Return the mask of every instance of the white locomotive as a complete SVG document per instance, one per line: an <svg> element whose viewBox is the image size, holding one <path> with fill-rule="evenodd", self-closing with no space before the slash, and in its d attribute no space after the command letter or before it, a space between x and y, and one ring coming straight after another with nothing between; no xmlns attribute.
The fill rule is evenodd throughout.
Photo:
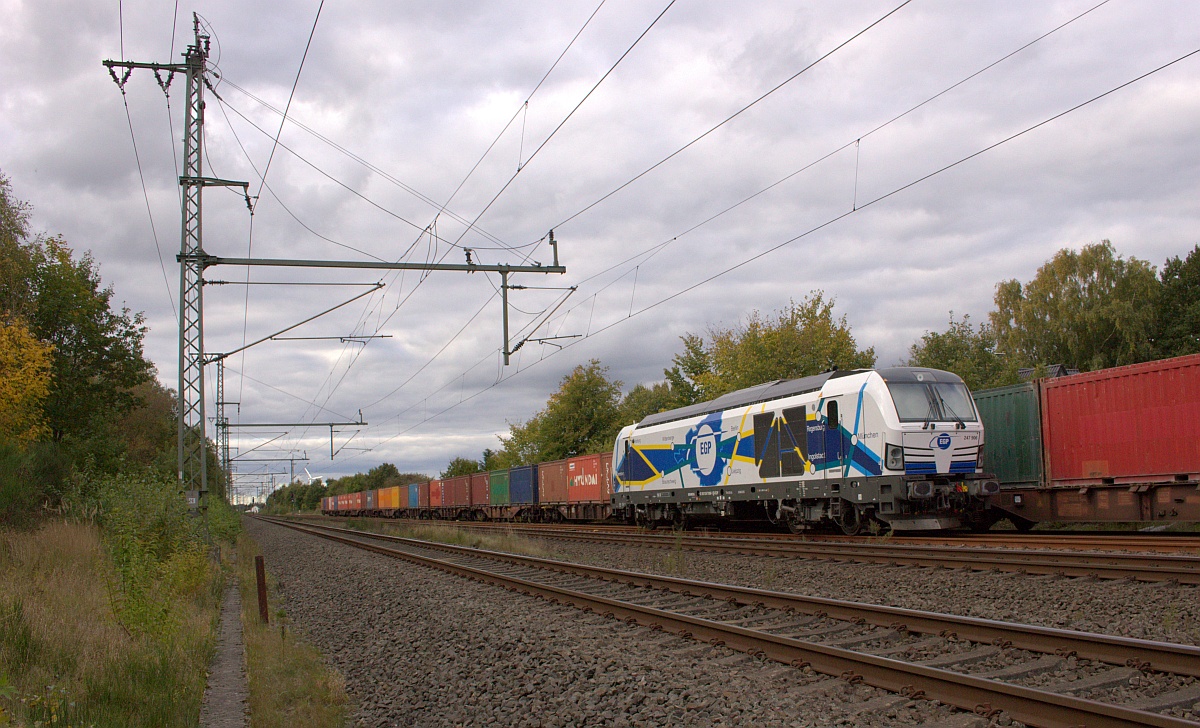
<svg viewBox="0 0 1200 728"><path fill-rule="evenodd" d="M953 528L979 521L984 508L983 497L998 492L998 484L983 474L980 461L984 432L970 393L958 375L934 369L900 367L876 370L834 371L794 380L780 380L737 391L707 402L652 415L621 430L615 442L612 506L614 515L636 523L680 522L700 518L784 521L793 531L833 525L848 534L859 533L871 525L899 530L929 530Z"/></svg>

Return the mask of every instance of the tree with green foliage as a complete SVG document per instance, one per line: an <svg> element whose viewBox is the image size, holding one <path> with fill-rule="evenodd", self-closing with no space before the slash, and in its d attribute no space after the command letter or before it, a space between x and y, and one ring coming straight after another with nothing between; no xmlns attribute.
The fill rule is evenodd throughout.
<svg viewBox="0 0 1200 728"><path fill-rule="evenodd" d="M489 471L501 469L500 461L501 453L493 450L489 448L485 448L481 454L480 465L484 471Z"/></svg>
<svg viewBox="0 0 1200 728"><path fill-rule="evenodd" d="M479 461L476 461L469 458L459 456L452 459L445 470L441 473L440 478L449 478L473 474L479 472L483 469Z"/></svg>
<svg viewBox="0 0 1200 728"><path fill-rule="evenodd" d="M131 391L135 402L133 407L117 419L116 431L120 433L124 444L124 456L128 462L151 467L167 473L174 473L177 465L175 449L177 445L177 402L174 391L164 387L153 378L134 387Z"/></svg>
<svg viewBox="0 0 1200 728"><path fill-rule="evenodd" d="M509 423L509 433L507 437L500 435L501 447L492 460L493 469L503 469L536 463L541 460L541 410L525 422Z"/></svg>
<svg viewBox="0 0 1200 728"><path fill-rule="evenodd" d="M1107 239L1100 243L1085 246L1078 252L1063 248L1040 268L1032 281L1024 286L1015 279L999 283L995 296L996 310L989 315L1001 351L1020 365L1033 367L1060 364L1086 371L1146 361L1154 358L1154 335L1160 286L1153 265L1136 258L1122 259Z"/></svg>
<svg viewBox="0 0 1200 728"><path fill-rule="evenodd" d="M29 206L13 199L10 182L0 174L0 313L0 319L21 318L38 340L53 347L52 385L44 404L45 419L55 442L111 436L106 426L136 404L131 389L151 377L152 367L143 355L142 343L146 331L142 315L113 307L113 287L103 287L97 266L89 253L76 257L62 238L33 235L29 230Z"/></svg>
<svg viewBox="0 0 1200 728"><path fill-rule="evenodd" d="M328 491L325 495L338 495L423 482L431 480L430 476L420 473L400 472L394 464L388 463L383 463L364 473L359 473L339 478L328 479L327 485Z"/></svg>
<svg viewBox="0 0 1200 728"><path fill-rule="evenodd" d="M267 498L266 503L267 510L273 513L286 513L315 510L319 507L321 498L330 494L325 484L318 480L308 483L304 483L297 480L272 492Z"/></svg>
<svg viewBox="0 0 1200 728"><path fill-rule="evenodd" d="M705 400L730 392L774 380L804 377L833 369L852 369L873 367L876 357L873 347L859 350L845 315L836 318L833 312L835 300L825 300L823 291L814 291L799 303L792 301L787 307L768 316L756 310L749 315L746 323L735 327L710 329L707 345L697 338L692 339L693 346L703 350L705 357L696 357L693 351L685 351L685 361L695 360L697 367L707 358L711 370L698 372L689 376Z"/></svg>
<svg viewBox="0 0 1200 728"><path fill-rule="evenodd" d="M638 384L626 394L620 405L618 418L620 426L637 423L647 416L668 410L682 405L677 404L677 398L671 385L666 382L658 382L648 387L642 384Z"/></svg>
<svg viewBox="0 0 1200 728"><path fill-rule="evenodd" d="M672 407L682 407L710 399L704 389L704 376L712 374L712 364L711 357L705 347L703 338L694 334L688 333L680 337L685 349L673 357L673 366L664 370L666 381L672 394Z"/></svg>
<svg viewBox="0 0 1200 728"><path fill-rule="evenodd" d="M593 359L586 364L578 366L562 380L559 390L551 396L541 416L540 433L542 440L541 461L554 460L576 455L598 453L609 449L620 425L619 416L622 383L607 378L608 368Z"/></svg>
<svg viewBox="0 0 1200 728"><path fill-rule="evenodd" d="M1163 358L1200 352L1200 245L1196 245L1182 261L1178 255L1167 260L1162 270L1160 279L1162 287L1159 297L1157 314L1158 330L1155 342L1156 355Z"/></svg>
<svg viewBox="0 0 1200 728"><path fill-rule="evenodd" d="M510 437L500 437L503 449L494 462L503 468L561 459L572 456L607 451L622 423L620 412L622 382L607 379L608 368L595 359L580 365L562 379L559 389L549 399L545 408L524 423L510 424Z"/></svg>
<svg viewBox="0 0 1200 728"><path fill-rule="evenodd" d="M945 370L958 374L972 390L983 389L1016 383L1019 379L1015 363L997 353L997 344L994 332L988 323L982 323L976 331L967 314L957 321L951 311L948 329L944 332L926 332L919 341L911 346L909 359L903 363L907 366L927 367Z"/></svg>

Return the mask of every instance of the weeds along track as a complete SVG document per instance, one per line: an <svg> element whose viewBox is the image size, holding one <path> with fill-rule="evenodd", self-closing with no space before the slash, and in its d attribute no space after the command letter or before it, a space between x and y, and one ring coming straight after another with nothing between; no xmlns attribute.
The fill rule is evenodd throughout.
<svg viewBox="0 0 1200 728"><path fill-rule="evenodd" d="M270 519L280 525L606 616L725 646L758 656L914 697L925 697L982 714L1003 711L1016 720L1036 726L1200 726L1200 648L811 597L587 566L342 529Z"/></svg>
<svg viewBox="0 0 1200 728"><path fill-rule="evenodd" d="M398 521L391 519L377 519L385 523L441 524L483 532L517 533L526 537L581 542L747 555L785 557L866 563L880 563L926 567L938 567L1109 579L1131 579L1150 582L1171 582L1200 585L1200 555L1181 553L1148 553L1036 548L1037 542L1027 542L1028 548L1001 548L975 545L970 541L955 541L947 545L921 545L895 541L887 537L851 542L828 540L808 540L797 537L702 535L686 532L663 534L640 532L619 532L591 527L562 527L465 524L448 521Z"/></svg>

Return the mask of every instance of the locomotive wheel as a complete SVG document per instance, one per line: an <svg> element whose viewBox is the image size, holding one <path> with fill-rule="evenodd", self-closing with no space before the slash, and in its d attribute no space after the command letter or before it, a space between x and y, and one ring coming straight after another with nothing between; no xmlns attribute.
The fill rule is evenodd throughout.
<svg viewBox="0 0 1200 728"><path fill-rule="evenodd" d="M859 510L855 505L847 503L843 503L842 511L837 520L837 524L844 534L849 536L858 535L863 529L865 520Z"/></svg>

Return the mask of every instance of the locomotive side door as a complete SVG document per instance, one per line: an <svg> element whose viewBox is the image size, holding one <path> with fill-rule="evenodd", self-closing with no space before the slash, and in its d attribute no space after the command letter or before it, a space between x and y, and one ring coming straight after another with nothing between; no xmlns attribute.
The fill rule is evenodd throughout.
<svg viewBox="0 0 1200 728"><path fill-rule="evenodd" d="M825 465L824 473L827 479L837 479L843 477L845 452L842 434L843 417L847 414L844 411L844 397L828 397L823 404L824 443Z"/></svg>

